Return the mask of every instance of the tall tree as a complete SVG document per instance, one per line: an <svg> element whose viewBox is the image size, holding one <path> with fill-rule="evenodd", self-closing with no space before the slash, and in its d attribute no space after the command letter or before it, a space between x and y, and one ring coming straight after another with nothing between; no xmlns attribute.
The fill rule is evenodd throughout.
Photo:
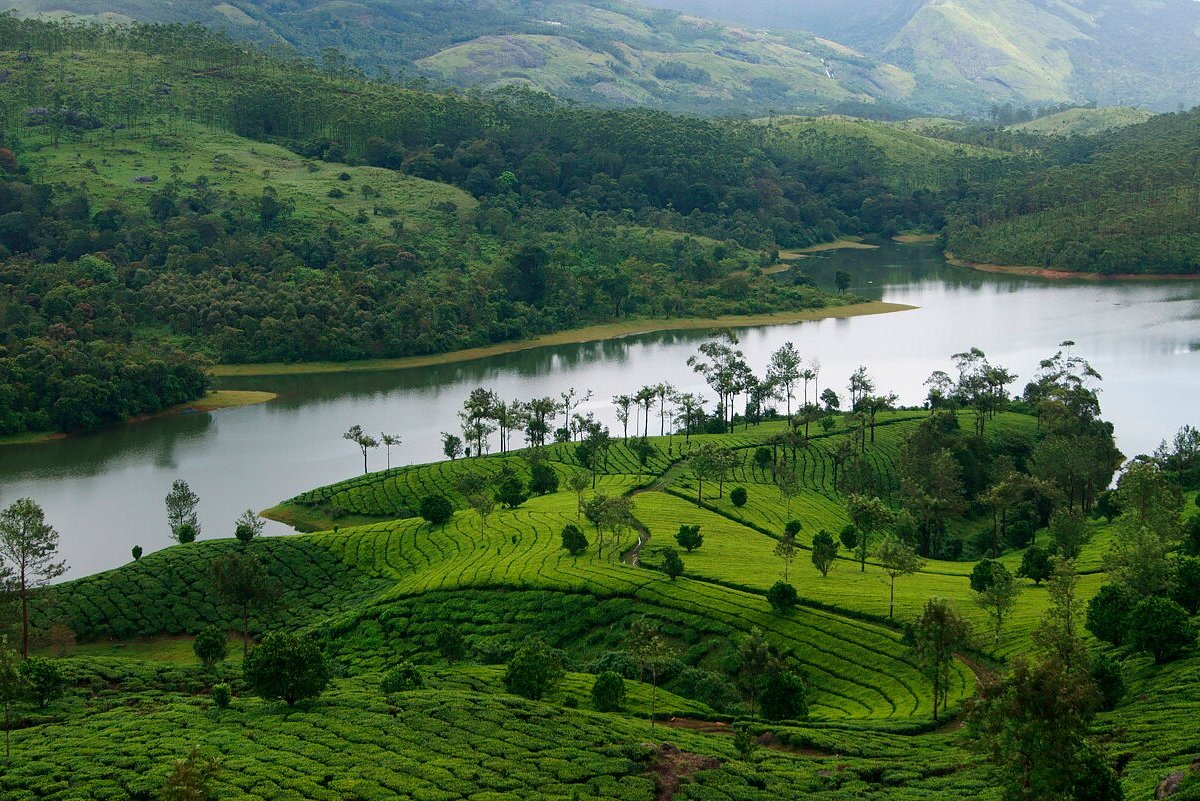
<svg viewBox="0 0 1200 801"><path fill-rule="evenodd" d="M626 648L630 657L638 667L642 677L649 673L652 689L650 727L653 728L657 707L657 687L659 674L673 656L673 650L668 640L654 624L644 618L640 618L631 624L626 642Z"/></svg>
<svg viewBox="0 0 1200 801"><path fill-rule="evenodd" d="M971 634L970 624L944 598L929 598L922 613L909 632L910 641L917 657L933 685L933 720L938 718L940 708L944 709L948 695L952 667L955 653L969 645Z"/></svg>
<svg viewBox="0 0 1200 801"><path fill-rule="evenodd" d="M55 561L58 548L58 533L46 522L44 513L40 506L29 498L21 498L0 513L0 562L7 563L11 570L21 612L21 655L27 659L29 652L29 607L31 599L37 590L67 571L65 561Z"/></svg>
<svg viewBox="0 0 1200 801"><path fill-rule="evenodd" d="M563 428L570 432L571 428L571 418L577 408L591 400L593 396L593 391L589 389L581 394L577 391L575 387L571 387L560 393L560 402L558 407L559 411L563 414L564 420Z"/></svg>
<svg viewBox="0 0 1200 801"><path fill-rule="evenodd" d="M616 409L616 414L618 421L623 425L623 440L628 442L628 430L631 408L635 404L635 399L631 396L627 394L615 395L612 401Z"/></svg>
<svg viewBox="0 0 1200 801"><path fill-rule="evenodd" d="M256 557L248 553L229 553L214 559L210 569L210 578L215 595L225 603L238 609L242 624L243 656L249 651L249 618L251 610L264 608L274 601L279 593L278 585Z"/></svg>
<svg viewBox="0 0 1200 801"><path fill-rule="evenodd" d="M889 580L889 619L894 618L894 589L897 578L910 575L920 571L926 563L915 551L912 547L893 537L885 539L877 550L876 556Z"/></svg>
<svg viewBox="0 0 1200 801"><path fill-rule="evenodd" d="M393 446L399 446L402 441L401 436L397 434L382 433L378 441L385 446L386 452L386 468L390 471L390 451Z"/></svg>
<svg viewBox="0 0 1200 801"><path fill-rule="evenodd" d="M362 454L363 462L364 475L368 473L367 455L369 449L378 447L379 443L373 436L364 432L363 428L359 425L354 425L348 431L343 434L343 439L353 442L360 450Z"/></svg>
<svg viewBox="0 0 1200 801"><path fill-rule="evenodd" d="M982 583L979 589L974 592L975 603L987 613L993 622L994 638L994 646L999 644L1003 623L1008 614L1015 605L1020 591L1020 586L1012 575L1002 563L989 560L990 579Z"/></svg>
<svg viewBox="0 0 1200 801"><path fill-rule="evenodd" d="M172 484L171 488L164 501L166 509L171 538L178 542L182 541L181 532L186 531L185 527L190 528L191 537L192 541L198 536L200 529L196 510L200 499L191 489L187 482L177 478Z"/></svg>
<svg viewBox="0 0 1200 801"><path fill-rule="evenodd" d="M785 342L781 347L772 353L767 372L768 379L779 388L786 403L787 417L790 425L792 420L792 403L796 383L800 380L802 360L793 342Z"/></svg>
<svg viewBox="0 0 1200 801"><path fill-rule="evenodd" d="M675 395L675 387L669 383L659 383L654 386L654 390L660 410L660 437L666 434L666 419L668 412L668 405L667 401Z"/></svg>
<svg viewBox="0 0 1200 801"><path fill-rule="evenodd" d="M894 520L893 515L881 499L860 495L851 495L847 500L847 510L849 518L857 533L857 550L860 563L860 572L865 572L865 563L869 550L871 538L888 528Z"/></svg>

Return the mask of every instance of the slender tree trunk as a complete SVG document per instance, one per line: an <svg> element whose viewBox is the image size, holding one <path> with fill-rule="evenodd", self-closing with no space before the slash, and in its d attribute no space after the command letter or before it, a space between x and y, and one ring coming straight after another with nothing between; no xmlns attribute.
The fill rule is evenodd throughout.
<svg viewBox="0 0 1200 801"><path fill-rule="evenodd" d="M22 569L20 579L21 595L22 617L22 657L28 660L29 652L29 626L28 603L28 588L24 569Z"/></svg>
<svg viewBox="0 0 1200 801"><path fill-rule="evenodd" d="M243 660L245 660L248 655L249 627L248 616L249 611L248 604L243 604Z"/></svg>
<svg viewBox="0 0 1200 801"><path fill-rule="evenodd" d="M890 583L889 613L889 619L892 619L894 615L894 585L895 577L893 576Z"/></svg>

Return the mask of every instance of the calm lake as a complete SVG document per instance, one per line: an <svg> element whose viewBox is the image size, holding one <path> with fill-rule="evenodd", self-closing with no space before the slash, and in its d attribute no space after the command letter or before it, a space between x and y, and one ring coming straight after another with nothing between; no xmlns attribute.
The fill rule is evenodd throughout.
<svg viewBox="0 0 1200 801"><path fill-rule="evenodd" d="M361 470L361 455L340 436L351 425L402 435L404 443L392 452L392 464L440 459L440 431L458 431L457 411L472 387L488 386L507 399L553 394L572 386L596 390L596 398L582 408L616 426L610 396L663 380L709 396L703 382L685 364L706 332L637 335L610 341L539 349L452 365L388 372L223 380L219 387L278 391L280 398L266 405L173 417L43 444L0 448L0 504L28 495L42 504L61 537L61 550L75 577L123 564L136 543L148 552L169 545L162 500L174 478L184 478L201 497L202 537L231 537L233 520L246 508L262 509L306 489L348 477ZM742 330L742 348L759 371L774 348L789 340L821 363L821 385L844 393L847 376L860 364L867 366L881 390L898 392L903 403L921 403L925 378L935 369L951 370L950 354L975 346L1019 374L1018 390L1063 340L1075 340L1073 352L1088 358L1104 377L1101 399L1106 417L1115 423L1119 444L1128 456L1150 450L1185 423L1200 425L1200 282L1063 282L977 273L947 265L931 245L888 246L874 251L837 251L808 259L803 267L824 286L831 288L836 269L852 271L855 294L917 306L918 311ZM372 470L386 466L381 448L371 454ZM284 534L286 527L269 522L268 531Z"/></svg>

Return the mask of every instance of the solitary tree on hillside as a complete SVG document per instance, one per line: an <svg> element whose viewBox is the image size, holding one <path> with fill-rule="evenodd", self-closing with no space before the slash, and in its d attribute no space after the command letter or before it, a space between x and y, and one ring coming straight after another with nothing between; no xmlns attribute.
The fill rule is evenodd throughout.
<svg viewBox="0 0 1200 801"><path fill-rule="evenodd" d="M955 652L969 645L971 633L970 624L945 599L931 598L927 602L922 613L909 633L913 649L933 685L933 719L937 719L940 710L945 705L949 689L951 668Z"/></svg>
<svg viewBox="0 0 1200 801"><path fill-rule="evenodd" d="M247 546L256 538L261 535L265 527L265 521L251 509L247 509L240 515L235 524L235 536L243 546Z"/></svg>
<svg viewBox="0 0 1200 801"><path fill-rule="evenodd" d="M801 488L800 479L793 465L786 463L781 463L774 468L774 478L777 490L785 502L785 515L790 517L790 505L794 497L799 494Z"/></svg>
<svg viewBox="0 0 1200 801"><path fill-rule="evenodd" d="M200 499L191 489L185 480L178 479L173 482L170 491L165 498L165 504L171 538L178 542L191 541L199 534L200 529L196 511Z"/></svg>
<svg viewBox="0 0 1200 801"><path fill-rule="evenodd" d="M291 707L301 700L318 696L329 683L330 673L321 649L313 639L281 631L268 634L259 645L244 658L243 673L246 682L258 695L267 700L281 699Z"/></svg>
<svg viewBox="0 0 1200 801"><path fill-rule="evenodd" d="M276 599L279 593L278 586L258 559L249 553L228 553L214 560L210 569L210 578L215 593L220 600L238 610L242 621L243 652L244 658L249 649L249 617L252 609L263 609Z"/></svg>
<svg viewBox="0 0 1200 801"><path fill-rule="evenodd" d="M649 672L652 688L650 727L653 728L657 705L657 684L660 671L670 660L674 653L670 644L657 627L644 618L634 621L629 630L626 645L629 655L638 666L642 678Z"/></svg>
<svg viewBox="0 0 1200 801"><path fill-rule="evenodd" d="M975 594L975 603L988 613L994 624L994 645L999 643L1003 623L1008 613L1014 607L1021 588L1013 576L1002 563L989 560L980 564L990 564L991 576Z"/></svg>
<svg viewBox="0 0 1200 801"><path fill-rule="evenodd" d="M857 533L857 550L860 563L860 572L865 572L865 562L868 554L871 537L881 532L893 523L893 514L879 498L870 498L860 495L851 495L847 500L847 510L852 524Z"/></svg>
<svg viewBox="0 0 1200 801"><path fill-rule="evenodd" d="M634 398L627 394L621 394L613 397L612 401L616 409L616 414L618 421L623 425L623 440L628 441L628 430L631 408L635 402Z"/></svg>
<svg viewBox="0 0 1200 801"><path fill-rule="evenodd" d="M442 446L444 455L453 461L463 455L463 443L461 438L451 433L442 432Z"/></svg>
<svg viewBox="0 0 1200 801"><path fill-rule="evenodd" d="M889 598L889 619L894 618L894 589L896 579L903 576L911 575L919 571L924 567L925 563L910 546L894 538L889 538L882 543L877 552L876 556L889 580L890 591Z"/></svg>
<svg viewBox="0 0 1200 801"><path fill-rule="evenodd" d="M788 573L790 564L795 557L797 549L795 534L786 532L778 541L774 549L774 555L782 560L784 564L784 582L788 582Z"/></svg>
<svg viewBox="0 0 1200 801"><path fill-rule="evenodd" d="M386 452L386 466L390 471L390 451L393 446L399 446L402 441L401 436L397 434L382 433L378 441L385 446Z"/></svg>
<svg viewBox="0 0 1200 801"><path fill-rule="evenodd" d="M29 652L29 605L31 597L38 589L66 572L66 562L55 560L58 547L58 534L53 527L46 523L43 509L31 499L23 498L18 500L0 513L0 566L7 564L10 568L21 611L21 655L27 659Z"/></svg>
<svg viewBox="0 0 1200 801"><path fill-rule="evenodd" d="M786 404L787 415L789 426L792 421L792 402L794 395L795 386L801 377L801 358L793 342L787 342L772 354L767 372L768 381L779 389Z"/></svg>
<svg viewBox="0 0 1200 801"><path fill-rule="evenodd" d="M364 474L368 474L367 456L368 450L372 448L378 447L379 443L374 437L364 432L361 426L355 425L343 434L343 439L350 441L357 445L362 452L363 462Z"/></svg>
<svg viewBox="0 0 1200 801"><path fill-rule="evenodd" d="M823 529L814 536L812 543L812 562L823 577L827 577L829 571L835 563L838 550L838 544L829 532Z"/></svg>

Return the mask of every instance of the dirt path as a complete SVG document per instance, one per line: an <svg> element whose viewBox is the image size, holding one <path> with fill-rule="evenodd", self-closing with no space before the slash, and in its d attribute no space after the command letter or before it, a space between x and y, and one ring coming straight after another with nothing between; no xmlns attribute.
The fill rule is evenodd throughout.
<svg viewBox="0 0 1200 801"><path fill-rule="evenodd" d="M959 653L953 656L961 663L971 669L975 675L977 683L994 677L995 671ZM965 712L958 715L950 721L934 730L934 734L951 733L961 730L965 722Z"/></svg>

